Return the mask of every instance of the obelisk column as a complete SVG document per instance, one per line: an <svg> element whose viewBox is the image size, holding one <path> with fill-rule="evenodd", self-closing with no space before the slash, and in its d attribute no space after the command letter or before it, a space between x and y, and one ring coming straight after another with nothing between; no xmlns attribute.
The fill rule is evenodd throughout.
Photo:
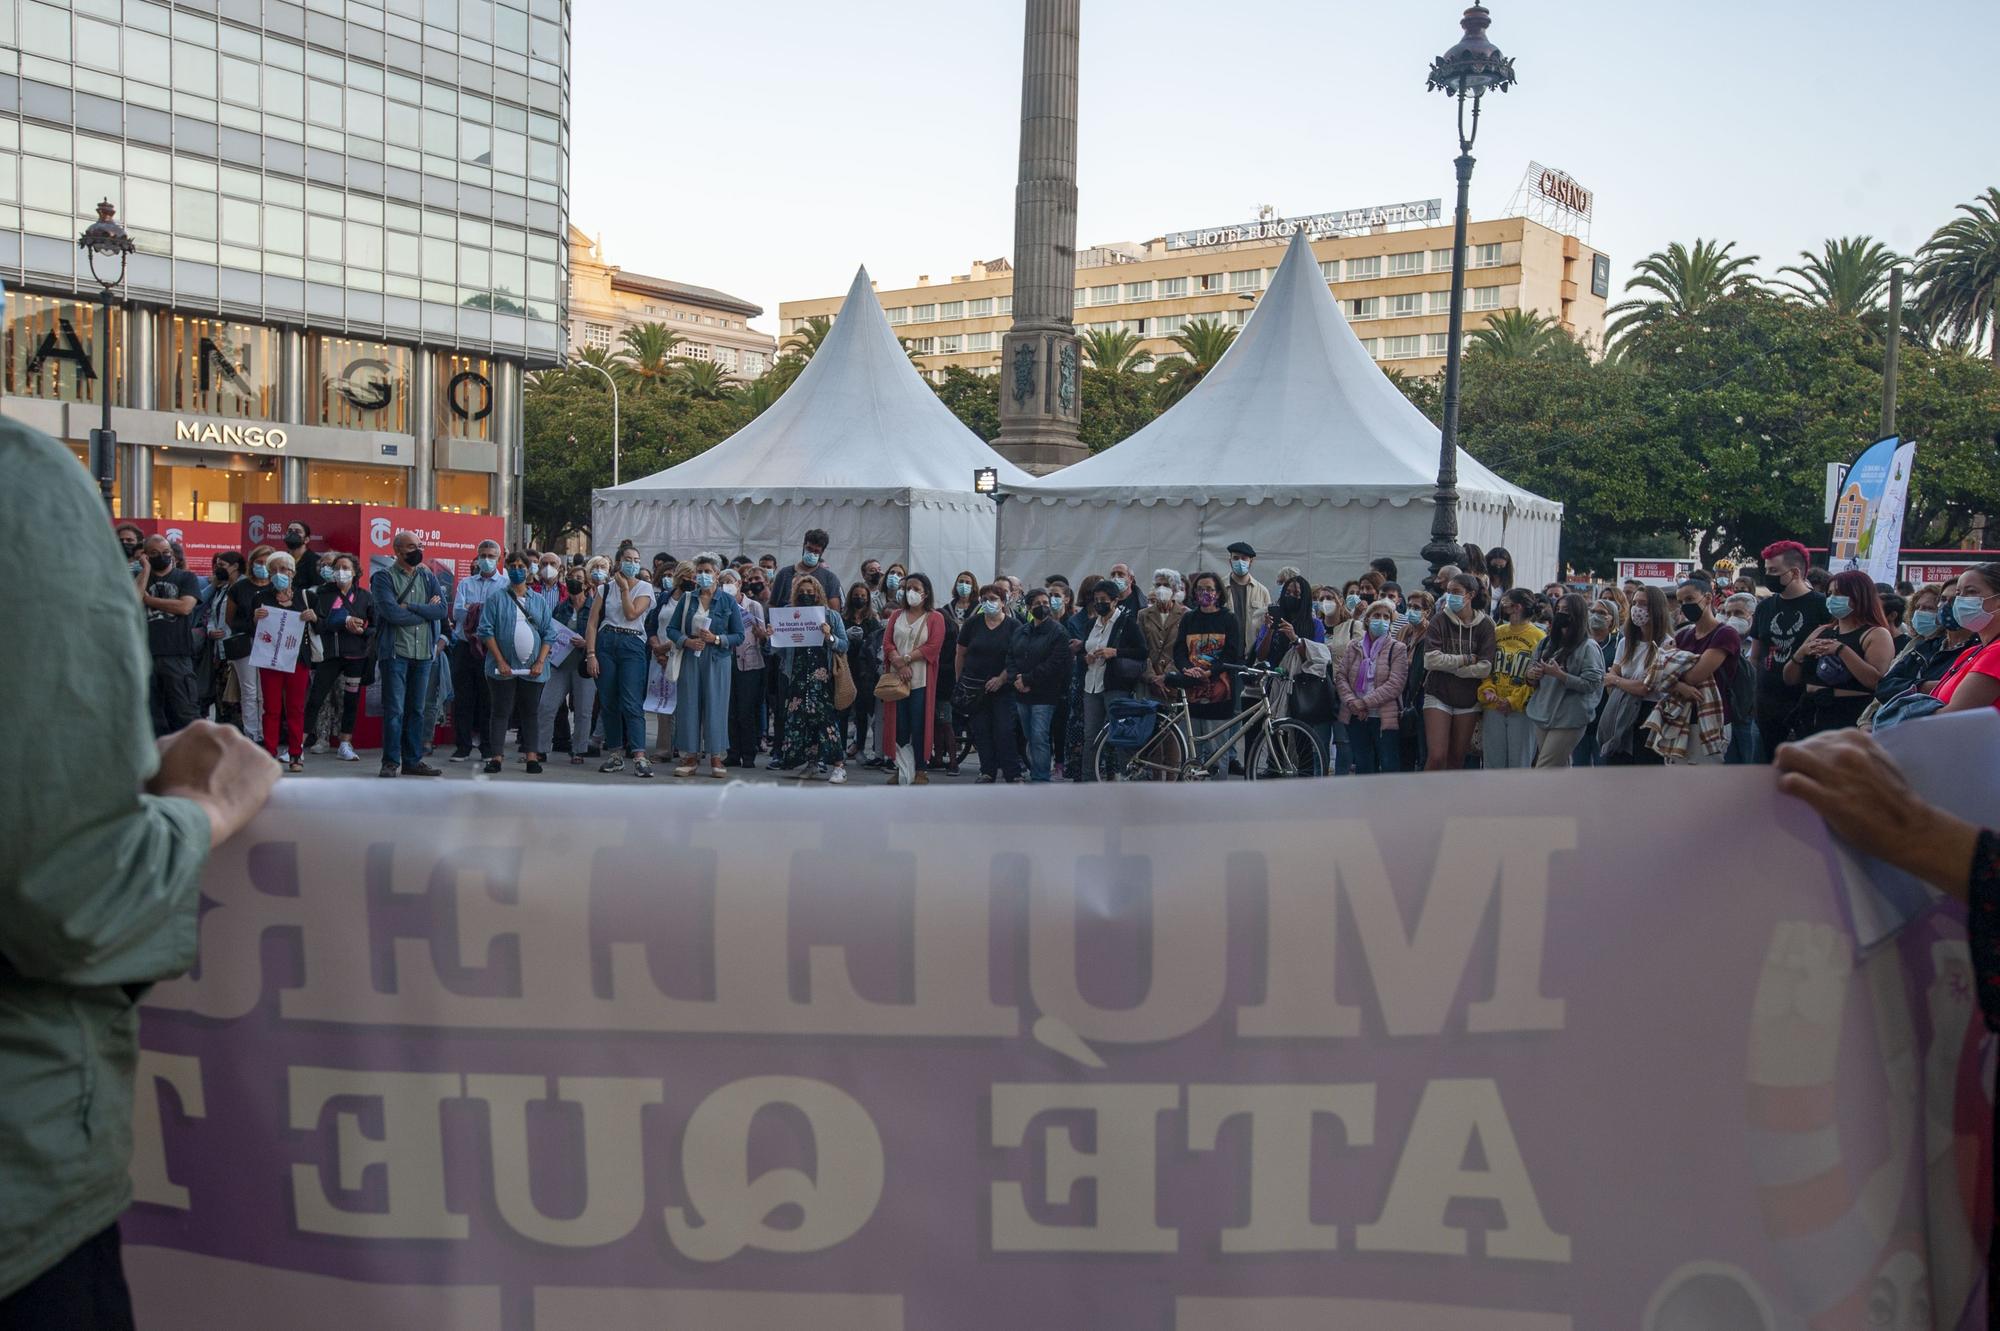
<svg viewBox="0 0 2000 1331"><path fill-rule="evenodd" d="M1081 0L1026 0L1019 180L1017 186L1012 330L1003 337L998 451L1028 471L1043 475L1088 456L1078 437L1081 407L1081 373L1077 339L1072 321L1076 239L1077 99Z"/></svg>

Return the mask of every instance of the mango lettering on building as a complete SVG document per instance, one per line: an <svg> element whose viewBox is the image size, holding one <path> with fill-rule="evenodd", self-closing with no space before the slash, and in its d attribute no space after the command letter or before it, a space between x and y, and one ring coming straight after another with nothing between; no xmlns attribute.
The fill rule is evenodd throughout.
<svg viewBox="0 0 2000 1331"><path fill-rule="evenodd" d="M285 430L251 425L195 421L181 419L176 421L175 441L228 445L252 448L284 449L288 441Z"/></svg>

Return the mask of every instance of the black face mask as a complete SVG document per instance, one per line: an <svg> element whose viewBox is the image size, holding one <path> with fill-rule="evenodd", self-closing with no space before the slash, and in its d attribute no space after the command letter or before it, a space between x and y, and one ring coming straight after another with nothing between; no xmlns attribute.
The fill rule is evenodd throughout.
<svg viewBox="0 0 2000 1331"><path fill-rule="evenodd" d="M305 543L305 537L296 533L288 533L285 538L284 544L291 549L296 549L302 547Z"/></svg>
<svg viewBox="0 0 2000 1331"><path fill-rule="evenodd" d="M173 565L173 557L169 554L156 554L148 556L148 561L152 569L156 572L165 572Z"/></svg>
<svg viewBox="0 0 2000 1331"><path fill-rule="evenodd" d="M1029 612L1032 619L1039 621L1046 619L1051 612L1050 607L1046 602L1040 602L1032 606Z"/></svg>
<svg viewBox="0 0 2000 1331"><path fill-rule="evenodd" d="M864 580L866 584L872 587L880 583L882 576L881 571L875 571L864 573Z"/></svg>
<svg viewBox="0 0 2000 1331"><path fill-rule="evenodd" d="M1703 614L1703 606L1698 603L1681 603L1680 608L1680 613L1683 619L1691 624L1699 621Z"/></svg>
<svg viewBox="0 0 2000 1331"><path fill-rule="evenodd" d="M567 581L567 588L572 595L578 595L583 592L585 585L584 580L580 578L572 578Z"/></svg>
<svg viewBox="0 0 2000 1331"><path fill-rule="evenodd" d="M138 542L121 541L121 547L128 559L137 557L142 546Z"/></svg>
<svg viewBox="0 0 2000 1331"><path fill-rule="evenodd" d="M1100 617L1104 617L1110 615L1113 606L1111 601L1100 599L1095 602L1095 613Z"/></svg>
<svg viewBox="0 0 2000 1331"><path fill-rule="evenodd" d="M403 553L402 559L405 564L414 567L422 564L424 553L421 546L411 548Z"/></svg>

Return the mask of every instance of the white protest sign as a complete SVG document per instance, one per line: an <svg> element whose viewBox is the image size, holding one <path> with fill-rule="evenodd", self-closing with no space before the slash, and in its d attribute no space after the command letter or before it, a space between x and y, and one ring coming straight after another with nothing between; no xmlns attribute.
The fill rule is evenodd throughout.
<svg viewBox="0 0 2000 1331"><path fill-rule="evenodd" d="M262 614L255 622L254 640L250 658L251 664L258 668L290 672L296 668L299 651L306 628L299 612L269 606L261 608Z"/></svg>
<svg viewBox="0 0 2000 1331"><path fill-rule="evenodd" d="M823 607L814 606L775 607L770 611L771 645L778 647L812 647L824 645L828 638L821 630L826 613Z"/></svg>
<svg viewBox="0 0 2000 1331"><path fill-rule="evenodd" d="M658 714L672 714L675 708L677 664L677 653L669 655L669 663L664 665L656 659L650 660L646 691L642 704L643 712Z"/></svg>
<svg viewBox="0 0 2000 1331"><path fill-rule="evenodd" d="M553 628L551 639L550 653L547 665L550 669L559 668L573 651L582 641L581 636L558 623Z"/></svg>

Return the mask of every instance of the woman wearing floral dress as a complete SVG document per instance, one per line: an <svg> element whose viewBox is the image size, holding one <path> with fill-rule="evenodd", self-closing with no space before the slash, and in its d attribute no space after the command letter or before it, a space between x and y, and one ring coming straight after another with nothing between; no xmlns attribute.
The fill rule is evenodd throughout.
<svg viewBox="0 0 2000 1331"><path fill-rule="evenodd" d="M846 629L839 614L826 606L823 589L815 578L801 577L792 584L791 604L796 607L815 606L827 609L821 628L824 644L816 647L778 648L780 668L786 676L785 709L779 753L770 766L782 770L802 768L801 777L810 777L816 768L827 769L829 783L840 784L846 782L845 757L838 712L833 703L832 655L847 652Z"/></svg>

